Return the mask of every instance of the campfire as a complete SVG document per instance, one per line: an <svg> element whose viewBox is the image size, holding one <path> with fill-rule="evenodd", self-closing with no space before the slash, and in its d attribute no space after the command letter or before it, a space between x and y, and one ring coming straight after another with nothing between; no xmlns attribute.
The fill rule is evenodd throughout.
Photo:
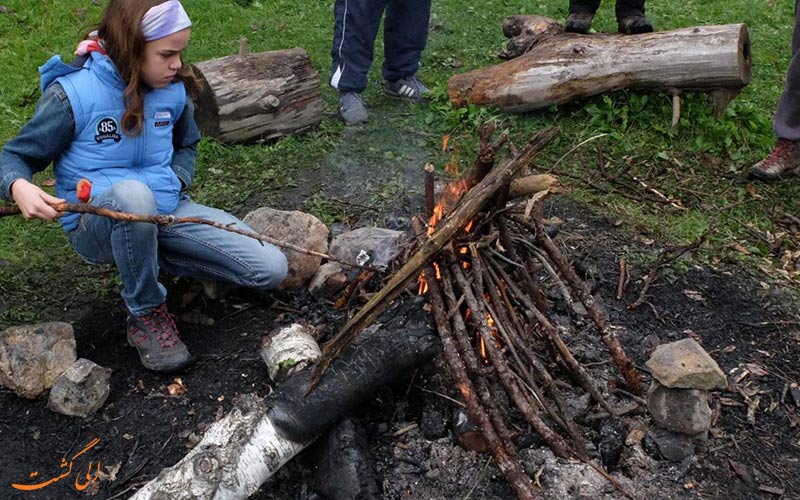
<svg viewBox="0 0 800 500"><path fill-rule="evenodd" d="M620 413L607 401L597 383L571 352L564 339L570 328L551 319L546 289L554 289L573 315L584 314L589 317L625 381L626 389L633 394L641 394L640 376L620 344L600 307L595 303L588 288L552 241L542 211L542 200L549 190L520 190L514 178L555 135L554 129L541 132L519 154L505 135L490 144L493 127L481 128L481 149L470 174L447 185L437 203L433 199L433 172L429 168L426 189L427 224L421 217L411 220L418 247L402 268L395 272L389 281L345 326L337 337L327 345L317 369L318 375L378 312L396 297L403 283L416 274L419 293L427 296L443 346L443 357L479 437L474 449L488 449L521 500L537 497L529 474L520 467L515 442L518 434L507 407L493 395L492 388L503 387L509 403L557 456L581 460L596 469L621 491L621 486L593 461L580 426L571 417L561 388L583 391L613 419ZM496 154L507 143L512 157L495 167ZM520 193L532 196L526 204L516 201Z"/></svg>
<svg viewBox="0 0 800 500"><path fill-rule="evenodd" d="M433 169L426 169L426 218L412 217L412 244L395 265L399 267L325 346L313 370L301 370L281 383L268 398L245 401L209 431L203 441L182 460L139 491L136 498L148 498L157 493L182 491L188 482L201 482L209 498L222 487L235 499L254 491L276 470L357 408L366 395L435 356L437 340L430 328L417 326L400 332L372 325L385 310L404 292L412 289L426 297L424 312L433 316L452 393L462 401L467 418L453 429L456 440L469 449L490 452L520 500L538 498L533 473L522 468L518 445L527 425L558 457L585 462L627 496L622 486L596 461L580 424L573 419L566 395L586 394L608 419L617 419L622 412L605 397L597 382L571 351L566 340L572 333L569 322L554 319L548 293L569 306L571 318L589 318L597 335L602 339L624 381L609 376L606 387L625 385L630 397L641 393L640 376L622 348L602 309L595 303L588 288L552 240L543 214L542 201L558 183L552 176L518 176L556 135L555 128L540 132L519 152L504 133L492 143L493 126L480 128L481 148L469 174L448 184L438 202L434 202ZM354 292L383 272L372 267L361 272L336 301L348 307L360 296ZM511 157L495 165L495 157L506 145ZM372 330L358 345L350 346L363 330ZM239 461L239 456L253 456L253 461Z"/></svg>

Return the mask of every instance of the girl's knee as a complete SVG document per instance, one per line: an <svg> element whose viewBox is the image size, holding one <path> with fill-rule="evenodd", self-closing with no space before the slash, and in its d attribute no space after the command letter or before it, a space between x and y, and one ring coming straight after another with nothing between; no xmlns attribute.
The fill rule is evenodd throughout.
<svg viewBox="0 0 800 500"><path fill-rule="evenodd" d="M142 182L135 180L124 180L113 185L108 191L108 195L111 199L117 210L130 213L146 215L153 215L157 213L157 206L154 194L148 185Z"/></svg>
<svg viewBox="0 0 800 500"><path fill-rule="evenodd" d="M272 289L278 286L286 277L288 273L288 262L286 256L277 248L269 246L264 246L264 257L261 262L255 277L253 288L265 290Z"/></svg>

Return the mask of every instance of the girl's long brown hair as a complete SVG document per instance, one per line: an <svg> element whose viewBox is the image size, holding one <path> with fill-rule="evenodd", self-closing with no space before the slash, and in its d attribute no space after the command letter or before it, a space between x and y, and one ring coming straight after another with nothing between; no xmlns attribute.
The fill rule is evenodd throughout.
<svg viewBox="0 0 800 500"><path fill-rule="evenodd" d="M124 95L125 111L122 118L122 128L126 135L135 136L140 134L143 128L144 88L141 79L141 72L144 56L145 41L141 28L141 22L147 10L167 0L110 0L97 27L99 38L103 41L106 52L115 65L121 78L126 84ZM196 96L199 92L199 85L190 68L183 64L176 77L184 83L189 95Z"/></svg>

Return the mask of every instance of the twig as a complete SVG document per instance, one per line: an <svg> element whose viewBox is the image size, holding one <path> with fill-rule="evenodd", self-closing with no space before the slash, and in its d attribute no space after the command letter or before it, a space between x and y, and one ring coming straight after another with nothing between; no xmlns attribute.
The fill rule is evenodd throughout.
<svg viewBox="0 0 800 500"><path fill-rule="evenodd" d="M569 150L560 158L555 162L549 170L551 171L568 156L582 146L590 142L608 135L607 133L603 133L596 135L585 140L581 142Z"/></svg>
<svg viewBox="0 0 800 500"><path fill-rule="evenodd" d="M641 376L624 350L613 330L609 327L605 315L597 305L586 283L582 281L547 234L544 228L542 203L538 203L535 211L534 220L537 231L536 235L537 241L545 250L548 255L585 307L600 334L603 341L614 359L615 363L625 379L629 390L636 394L641 394Z"/></svg>
<svg viewBox="0 0 800 500"><path fill-rule="evenodd" d="M715 229L712 227L706 231L696 240L688 245L680 247L667 247L660 254L656 264L649 272L645 279L637 300L628 306L629 309L634 309L641 305L645 302L647 292L656 278L658 271L662 268L675 261L688 252L697 248L703 244L709 235Z"/></svg>
<svg viewBox="0 0 800 500"><path fill-rule="evenodd" d="M617 289L616 299L620 301L623 297L625 288L629 282L629 275L627 269L627 265L626 260L623 256L619 262L619 277Z"/></svg>

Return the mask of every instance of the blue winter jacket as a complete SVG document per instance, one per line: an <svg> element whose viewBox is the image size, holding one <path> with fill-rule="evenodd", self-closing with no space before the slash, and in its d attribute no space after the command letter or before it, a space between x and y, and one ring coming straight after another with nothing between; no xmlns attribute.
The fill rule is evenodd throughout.
<svg viewBox="0 0 800 500"><path fill-rule="evenodd" d="M136 179L149 185L155 195L159 214L171 213L177 205L181 189L191 184L199 134L193 116L193 108L182 83L176 82L163 89L149 89L144 96L144 130L137 137L125 135L121 127L124 85L110 59L93 51L82 66L66 65L56 55L40 68L43 95L33 119L0 151L0 194L10 198L10 184L21 177L30 180L33 173L44 168L53 160L56 180L56 195L70 202L77 202L75 191L78 180L86 178L92 181L92 193L95 197L120 180ZM78 214L67 214L60 219L66 232L77 226Z"/></svg>

